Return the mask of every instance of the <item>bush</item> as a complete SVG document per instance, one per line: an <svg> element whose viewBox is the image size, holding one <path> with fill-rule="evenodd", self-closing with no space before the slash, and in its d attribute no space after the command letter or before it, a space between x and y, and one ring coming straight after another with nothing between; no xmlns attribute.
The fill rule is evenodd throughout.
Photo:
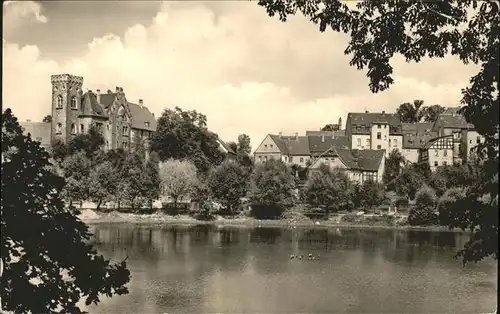
<svg viewBox="0 0 500 314"><path fill-rule="evenodd" d="M439 214L439 224L445 226L449 226L451 223L450 215L455 209L457 205L457 201L465 197L465 190L462 188L451 188L444 193L440 198L437 206Z"/></svg>
<svg viewBox="0 0 500 314"><path fill-rule="evenodd" d="M355 214L351 213L343 216L342 217L340 221L346 223L352 223L359 222L361 220L360 216L359 216Z"/></svg>
<svg viewBox="0 0 500 314"><path fill-rule="evenodd" d="M384 214L380 216L376 216L366 217L365 223L368 225L379 226L391 226L395 225L395 218L396 217L385 214Z"/></svg>
<svg viewBox="0 0 500 314"><path fill-rule="evenodd" d="M435 212L435 208L436 196L435 191L428 187L422 187L416 194L416 203L415 207L410 210L408 218L408 223L413 226L419 226L436 225L438 222L438 218Z"/></svg>

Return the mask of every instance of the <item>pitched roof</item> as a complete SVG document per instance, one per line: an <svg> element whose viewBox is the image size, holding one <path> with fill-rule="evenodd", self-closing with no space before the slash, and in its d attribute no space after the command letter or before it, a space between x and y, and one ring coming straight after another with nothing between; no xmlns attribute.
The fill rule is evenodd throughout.
<svg viewBox="0 0 500 314"><path fill-rule="evenodd" d="M284 143L284 144L287 148L289 156L290 155L310 155L309 144L309 137L305 136L282 136L281 139Z"/></svg>
<svg viewBox="0 0 500 314"><path fill-rule="evenodd" d="M281 152L281 153L288 154L288 149L283 140L282 140L280 135L277 135L269 134L269 136L275 143L278 148Z"/></svg>
<svg viewBox="0 0 500 314"><path fill-rule="evenodd" d="M453 135L447 135L443 136L437 137L431 139L421 147L424 149L428 149L437 141L444 138L452 138L453 140Z"/></svg>
<svg viewBox="0 0 500 314"><path fill-rule="evenodd" d="M334 146L324 153L328 156L338 156L348 169L354 170L371 171L378 171L385 154L385 150L360 150L338 149ZM318 158L316 162L320 160Z"/></svg>
<svg viewBox="0 0 500 314"><path fill-rule="evenodd" d="M219 138L218 137L218 141L219 143L228 154L232 154L235 155L236 153L227 143L223 141Z"/></svg>
<svg viewBox="0 0 500 314"><path fill-rule="evenodd" d="M402 148L405 149L413 149L411 148L417 149L421 148L429 141L434 138L438 137L438 133L436 132L431 132L416 134L412 132L408 132L403 134L403 141Z"/></svg>
<svg viewBox="0 0 500 314"><path fill-rule="evenodd" d="M117 93L108 93L100 94L100 103L98 103L96 94L91 91L87 91L82 97L82 108L81 113L87 115L106 117L108 117L106 110L112 105L116 98ZM138 104L127 102L127 104L131 117L131 128L151 131L156 131L156 120L147 107L138 105Z"/></svg>
<svg viewBox="0 0 500 314"><path fill-rule="evenodd" d="M306 136L323 136L321 135L333 137L341 136L345 136L345 130L329 131L322 131L306 130Z"/></svg>
<svg viewBox="0 0 500 314"><path fill-rule="evenodd" d="M132 117L131 122L132 122L131 127L137 129L152 131L156 131L157 124L156 120L152 114L147 107L138 105L133 103L127 102Z"/></svg>
<svg viewBox="0 0 500 314"><path fill-rule="evenodd" d="M389 124L391 134L400 134L402 126L400 119L398 115L394 113L372 113L367 112L363 113L349 113L347 120L350 121L352 129L352 133L367 134L371 132L370 127L374 124Z"/></svg>
<svg viewBox="0 0 500 314"><path fill-rule="evenodd" d="M415 134L419 134L431 131L433 127L434 123L435 122L425 122L421 123L402 123L402 127L403 133L406 133L411 132Z"/></svg>
<svg viewBox="0 0 500 314"><path fill-rule="evenodd" d="M474 128L474 125L467 122L464 116L460 114L456 113L444 113L440 115L439 116L434 125L434 127L436 126L440 126L446 128L472 129Z"/></svg>
<svg viewBox="0 0 500 314"><path fill-rule="evenodd" d="M346 150L349 146L349 142L347 136L330 137L332 136L309 136L309 149L311 153L321 153L325 152L332 147L341 148L339 149L345 148Z"/></svg>
<svg viewBox="0 0 500 314"><path fill-rule="evenodd" d="M19 122L19 123L23 130L23 132L26 136L29 132L31 135L32 140L41 142L41 146L50 146L51 138L51 123L39 122Z"/></svg>

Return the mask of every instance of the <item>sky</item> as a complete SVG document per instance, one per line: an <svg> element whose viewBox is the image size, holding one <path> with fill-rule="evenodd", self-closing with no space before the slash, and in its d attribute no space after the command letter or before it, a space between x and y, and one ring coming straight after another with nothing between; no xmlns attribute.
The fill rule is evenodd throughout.
<svg viewBox="0 0 500 314"><path fill-rule="evenodd" d="M145 2L123 1L97 2L73 1L21 2L9 1L3 3L3 74L2 93L3 109L9 107L20 120L41 121L51 110L51 96L50 75L67 73L84 77L84 90L123 88L128 101L137 103L138 98L158 117L164 109L178 106L185 110L196 110L207 116L209 128L226 141L235 141L240 133L249 134L254 150L268 133L304 134L306 130L318 130L327 123L336 123L341 116L344 124L349 112L378 111L394 112L399 104L419 99L430 105L457 106L461 98L461 89L467 86L470 78L478 69L474 66L466 66L450 55L442 59L425 59L419 63L408 64L399 55L392 59L395 83L389 90L375 94L369 91L366 71L349 66L350 56L343 55L349 39L346 35L329 31L320 34L318 27L299 14L284 23L267 15L265 10L254 2L223 1Z"/></svg>

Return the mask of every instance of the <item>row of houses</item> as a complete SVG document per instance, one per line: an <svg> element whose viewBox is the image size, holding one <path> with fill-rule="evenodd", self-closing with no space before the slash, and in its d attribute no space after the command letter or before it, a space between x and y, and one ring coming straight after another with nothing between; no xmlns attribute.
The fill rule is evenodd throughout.
<svg viewBox="0 0 500 314"><path fill-rule="evenodd" d="M324 163L344 170L351 179L361 183L368 179L380 182L385 168L385 160L393 149L399 151L408 163L427 162L433 172L439 166L465 162L471 158L472 149L479 144L484 142L484 138L458 112L459 108L448 108L433 123L402 123L397 114L383 111L379 113L348 113L345 130L329 131L306 131L306 135L302 136L297 133L293 136L268 134L254 152L255 162L262 162L272 158L281 160L286 163L293 164L314 170Z"/></svg>

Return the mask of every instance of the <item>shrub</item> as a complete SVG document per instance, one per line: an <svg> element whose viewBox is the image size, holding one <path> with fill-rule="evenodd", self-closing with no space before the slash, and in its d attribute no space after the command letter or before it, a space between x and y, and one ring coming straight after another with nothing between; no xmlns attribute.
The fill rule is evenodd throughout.
<svg viewBox="0 0 500 314"><path fill-rule="evenodd" d="M343 216L342 217L340 221L346 223L352 223L359 222L361 216L356 215L356 214L351 213Z"/></svg>
<svg viewBox="0 0 500 314"><path fill-rule="evenodd" d="M438 218L435 212L435 208L436 196L434 190L428 187L424 186L416 193L416 203L415 207L411 209L408 218L408 223L413 226L417 226L436 225L438 222Z"/></svg>
<svg viewBox="0 0 500 314"><path fill-rule="evenodd" d="M457 205L457 201L465 197L465 189L456 187L458 188L452 188L446 191L440 198L438 202L439 222L440 225L447 226L451 224L451 219L450 215Z"/></svg>
<svg viewBox="0 0 500 314"><path fill-rule="evenodd" d="M251 210L250 212L251 216L257 219L275 219L279 218L283 214L285 210L286 209L281 206L277 205L275 205L256 204L251 206Z"/></svg>

